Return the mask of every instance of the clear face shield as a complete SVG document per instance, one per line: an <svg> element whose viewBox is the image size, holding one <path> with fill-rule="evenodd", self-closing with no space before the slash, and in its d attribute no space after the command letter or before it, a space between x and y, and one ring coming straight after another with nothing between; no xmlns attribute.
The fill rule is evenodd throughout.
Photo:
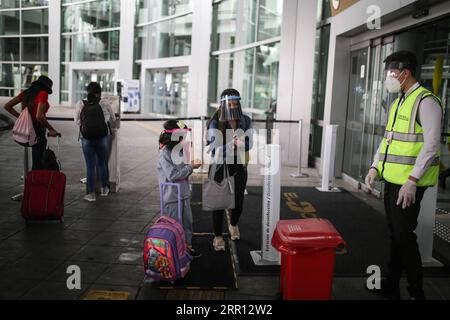
<svg viewBox="0 0 450 320"><path fill-rule="evenodd" d="M237 96L226 95L221 97L219 112L219 121L224 121L237 120L241 119L243 114L240 102L241 97Z"/></svg>
<svg viewBox="0 0 450 320"><path fill-rule="evenodd" d="M403 84L406 80L405 78L401 83L400 80L404 73L404 70L406 66L404 63L400 62L392 62L387 65L386 64L385 79L385 87L389 93L399 93L401 90Z"/></svg>

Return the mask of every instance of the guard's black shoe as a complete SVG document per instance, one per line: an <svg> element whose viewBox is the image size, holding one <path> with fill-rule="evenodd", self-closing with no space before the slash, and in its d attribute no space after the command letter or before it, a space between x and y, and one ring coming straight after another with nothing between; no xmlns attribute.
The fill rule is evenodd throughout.
<svg viewBox="0 0 450 320"><path fill-rule="evenodd" d="M446 188L446 178L443 174L439 174L439 184L441 188L445 190Z"/></svg>
<svg viewBox="0 0 450 320"><path fill-rule="evenodd" d="M400 300L400 289L398 285L394 285L390 282L387 280L381 280L380 287L380 289L371 289L370 291L376 294L384 297L391 300Z"/></svg>
<svg viewBox="0 0 450 320"><path fill-rule="evenodd" d="M189 248L189 251L190 255L194 258L198 258L202 256L202 253L193 249L194 248Z"/></svg>

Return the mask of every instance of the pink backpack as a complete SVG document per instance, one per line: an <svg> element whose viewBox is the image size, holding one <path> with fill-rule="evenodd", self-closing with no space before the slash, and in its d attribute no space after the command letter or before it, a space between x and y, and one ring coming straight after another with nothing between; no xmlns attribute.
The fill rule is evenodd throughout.
<svg viewBox="0 0 450 320"><path fill-rule="evenodd" d="M27 106L21 113L19 117L16 121L13 128L13 137L15 141L19 144L26 147L31 147L37 143L37 139L34 127L33 126L32 117Z"/></svg>

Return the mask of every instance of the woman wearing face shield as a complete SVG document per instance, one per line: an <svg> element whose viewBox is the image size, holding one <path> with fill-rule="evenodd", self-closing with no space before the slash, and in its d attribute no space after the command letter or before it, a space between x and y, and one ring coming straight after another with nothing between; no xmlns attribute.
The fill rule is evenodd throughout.
<svg viewBox="0 0 450 320"><path fill-rule="evenodd" d="M435 185L438 181L439 167L440 131L442 115L442 106L438 97L418 83L414 77L417 64L416 55L407 51L400 51L388 56L385 61L386 76L385 87L391 93L397 93L398 97L391 106L388 120L384 137L375 155L374 160L365 180L367 186L370 191L376 178L385 181L384 196L384 203L388 227L391 239L390 248L390 259L388 267L387 277L381 281L381 289L374 291L395 299L399 298L399 282L404 270L408 281L408 290L412 299L424 299L422 262L417 242L417 237L414 231L418 224L417 220L420 210L420 203L427 188Z"/></svg>
<svg viewBox="0 0 450 320"><path fill-rule="evenodd" d="M238 226L238 222L242 212L244 196L247 180L247 167L249 160L249 151L252 145L252 131L251 118L243 114L240 102L240 95L238 91L234 89L225 89L220 96L220 107L214 114L207 125L207 145L209 145L213 159L217 160L218 164L214 176L214 181L221 182L223 179L224 170L223 165L227 166L230 176L234 176L235 208L231 210L229 230L231 239L236 240L240 239L240 232ZM223 239L223 223L225 210L212 211L214 234L213 246L216 251L221 251L225 250L225 243Z"/></svg>

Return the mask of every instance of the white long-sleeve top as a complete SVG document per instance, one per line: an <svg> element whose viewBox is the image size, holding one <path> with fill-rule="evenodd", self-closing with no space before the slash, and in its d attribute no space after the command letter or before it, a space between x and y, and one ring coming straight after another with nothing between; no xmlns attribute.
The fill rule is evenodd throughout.
<svg viewBox="0 0 450 320"><path fill-rule="evenodd" d="M410 175L420 180L420 179L433 161L440 146L441 127L442 111L441 107L434 97L425 97L419 107L417 118L423 128L424 144L417 158L413 169ZM417 82L405 93L404 99L400 102L399 108L401 108L403 102L409 94L421 85ZM381 144L374 156L374 160L372 166L376 168L379 161L379 155Z"/></svg>

